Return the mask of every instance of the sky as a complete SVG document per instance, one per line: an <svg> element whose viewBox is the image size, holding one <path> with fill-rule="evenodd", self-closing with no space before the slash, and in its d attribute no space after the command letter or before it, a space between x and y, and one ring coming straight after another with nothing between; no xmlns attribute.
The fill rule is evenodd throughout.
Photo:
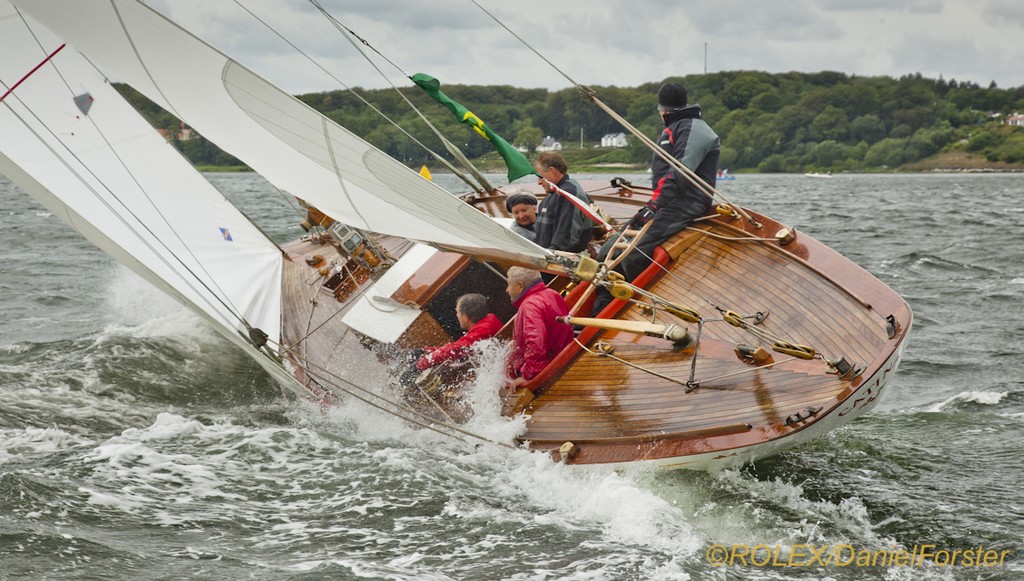
<svg viewBox="0 0 1024 581"><path fill-rule="evenodd" d="M444 84L480 84L561 89L575 84L632 87L676 76L731 70L757 70L775 73L833 71L862 76L898 76L920 73L925 77L974 82L987 87L993 80L1001 88L1024 86L1024 0L704 0L502 0L419 0L315 0L335 18L370 44L387 62L363 46L386 76L382 76L316 8L312 0L145 0L151 6L292 94L356 87L375 88L410 85L405 76L421 71L436 77ZM244 10L246 8L328 70L327 75ZM487 11L524 40L525 45L488 15Z"/></svg>

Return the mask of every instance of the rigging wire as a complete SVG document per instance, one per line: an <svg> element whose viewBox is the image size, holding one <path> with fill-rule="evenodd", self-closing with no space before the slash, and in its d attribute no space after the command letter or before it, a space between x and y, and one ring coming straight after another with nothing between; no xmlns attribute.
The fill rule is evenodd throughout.
<svg viewBox="0 0 1024 581"><path fill-rule="evenodd" d="M117 212L113 206L86 180L85 176L60 156L56 150L48 144L41 134L34 129L22 116L11 109L12 113L65 167L105 207L113 213L124 226L135 235L139 242L155 254L157 258L181 279L184 284L196 294L199 298L216 312L220 310L210 299L214 299L248 329L250 325L233 307L215 292L173 251L161 244L187 273L191 275L191 279L176 269L174 264L165 256L132 224ZM89 174L116 200L124 207L124 204L97 175L88 169L79 157L71 151L70 156L88 170ZM156 238L155 234L130 210L126 211L151 235ZM193 281L198 282L208 293L200 292L199 288L193 285ZM43 122L33 113L32 115L39 123ZM67 149L66 145L57 138L59 143ZM51 131L50 136L57 137Z"/></svg>
<svg viewBox="0 0 1024 581"><path fill-rule="evenodd" d="M448 151L475 177L486 192L492 192L496 190L465 156L463 152L442 134L426 117L372 60L363 51L352 39L356 39L398 70L406 79L411 77L404 70L381 53L366 40L339 21L322 6L318 0L309 0L336 29L391 86L420 118L430 130L431 129ZM419 145L437 158L436 154L417 141ZM476 187L463 178L475 191ZM446 163L446 167L454 171L453 167Z"/></svg>
<svg viewBox="0 0 1024 581"><path fill-rule="evenodd" d="M404 128L346 84L263 19L254 13L238 0L233 0L237 5L297 52L330 77L364 104L391 124L412 141L423 149L468 185L472 190L477 191L482 187L489 187L485 179L481 185L471 183L455 166L428 147L411 134ZM325 15L326 13L323 9L317 6ZM493 191L492 187L485 191ZM444 138L438 133L444 143Z"/></svg>
<svg viewBox="0 0 1024 581"><path fill-rule="evenodd" d="M181 272L132 224L123 216L74 168L22 116L7 104L9 110L66 168L84 186L146 247L156 255L158 259L180 278L184 284L215 312L220 311L210 299L214 299L247 329L253 328L226 296L223 291L202 265L153 201L93 119L85 115L115 157L143 195L207 277L216 289L211 288L177 253L166 245L110 188L107 184L88 167L69 146L42 121L19 96L14 97L68 154L83 167L94 180L153 238L207 293L202 292ZM46 54L40 40L19 10L18 14L41 50ZM73 91L57 65L49 61L73 98Z"/></svg>
<svg viewBox="0 0 1024 581"><path fill-rule="evenodd" d="M663 159L671 166L678 170L700 191L712 199L719 198L724 203L731 205L749 221L756 224L754 220L740 208L732 203L720 192L708 184L692 170L658 146L649 138L596 97L598 93L588 87L577 82L561 69L555 65L535 48L512 30L493 14L482 6L475 0L469 0L478 8L551 67L567 80L587 99L592 101L636 137L657 155Z"/></svg>

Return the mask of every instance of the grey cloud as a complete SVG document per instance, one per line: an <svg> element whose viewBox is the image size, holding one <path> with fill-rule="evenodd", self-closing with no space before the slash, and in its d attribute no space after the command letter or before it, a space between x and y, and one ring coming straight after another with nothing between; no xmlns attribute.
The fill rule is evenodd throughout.
<svg viewBox="0 0 1024 581"><path fill-rule="evenodd" d="M987 22L997 25L1007 25L1024 27L1024 4L1016 0L996 0L988 3L981 12Z"/></svg>
<svg viewBox="0 0 1024 581"><path fill-rule="evenodd" d="M821 16L810 2L792 2L781 5L740 0L725 0L720 2L706 3L690 7L685 12L698 30L706 31L718 37L729 36L739 40L757 39L762 40L817 40L834 38L842 32L832 18Z"/></svg>
<svg viewBox="0 0 1024 581"><path fill-rule="evenodd" d="M939 37L917 37L905 39L895 45L892 54L894 69L910 72L920 72L927 76L936 77L941 74L946 78L973 79L978 76L978 61L987 57L985 51L979 47L975 40L965 34L957 38Z"/></svg>
<svg viewBox="0 0 1024 581"><path fill-rule="evenodd" d="M815 4L824 11L851 12L881 11L888 12L905 12L913 14L934 14L941 13L944 7L943 0L821 0Z"/></svg>

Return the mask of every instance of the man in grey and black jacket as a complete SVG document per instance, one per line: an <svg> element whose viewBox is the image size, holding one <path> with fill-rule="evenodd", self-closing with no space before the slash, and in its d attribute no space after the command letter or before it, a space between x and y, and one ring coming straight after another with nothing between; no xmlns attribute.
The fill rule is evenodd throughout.
<svg viewBox="0 0 1024 581"><path fill-rule="evenodd" d="M634 251L620 265L619 269L629 281L633 279L651 264L646 256L652 256L653 249L690 225L693 220L711 211L712 202L709 196L695 187L688 179L655 153L652 163L652 199L631 219L629 229L639 229L648 221L654 221L637 248L643 253ZM711 186L715 186L720 147L719 137L701 117L700 105L687 105L687 90L679 84L670 82L659 88L659 110L665 125L657 141L660 147ZM604 258L614 241L615 236L602 248L600 259Z"/></svg>
<svg viewBox="0 0 1024 581"><path fill-rule="evenodd" d="M563 196L555 192L555 186L589 205L591 200L584 190L568 174L567 164L562 156L553 152L544 152L539 155L533 164L538 176L538 181L548 194L540 203L537 209L536 236L535 243L544 248L569 252L580 252L586 249L593 235L593 221L571 202Z"/></svg>

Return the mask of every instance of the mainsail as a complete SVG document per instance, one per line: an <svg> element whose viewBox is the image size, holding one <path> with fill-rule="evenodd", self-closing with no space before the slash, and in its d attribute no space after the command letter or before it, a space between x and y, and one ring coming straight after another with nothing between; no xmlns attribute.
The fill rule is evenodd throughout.
<svg viewBox="0 0 1024 581"><path fill-rule="evenodd" d="M0 104L0 171L89 240L158 287L193 308L234 339L254 326L275 339L280 335L282 251L216 190L108 84L107 80L77 52L66 48L39 66L62 42L40 24L27 20L5 1L0 6L0 95L22 81Z"/></svg>
<svg viewBox="0 0 1024 581"><path fill-rule="evenodd" d="M275 185L307 201L342 222L371 231L401 236L445 248L470 250L481 256L502 256L541 267L549 253L518 236L359 138L136 0L85 2L78 0L17 0L13 3L36 18L98 64L180 118L223 149L241 159Z"/></svg>

